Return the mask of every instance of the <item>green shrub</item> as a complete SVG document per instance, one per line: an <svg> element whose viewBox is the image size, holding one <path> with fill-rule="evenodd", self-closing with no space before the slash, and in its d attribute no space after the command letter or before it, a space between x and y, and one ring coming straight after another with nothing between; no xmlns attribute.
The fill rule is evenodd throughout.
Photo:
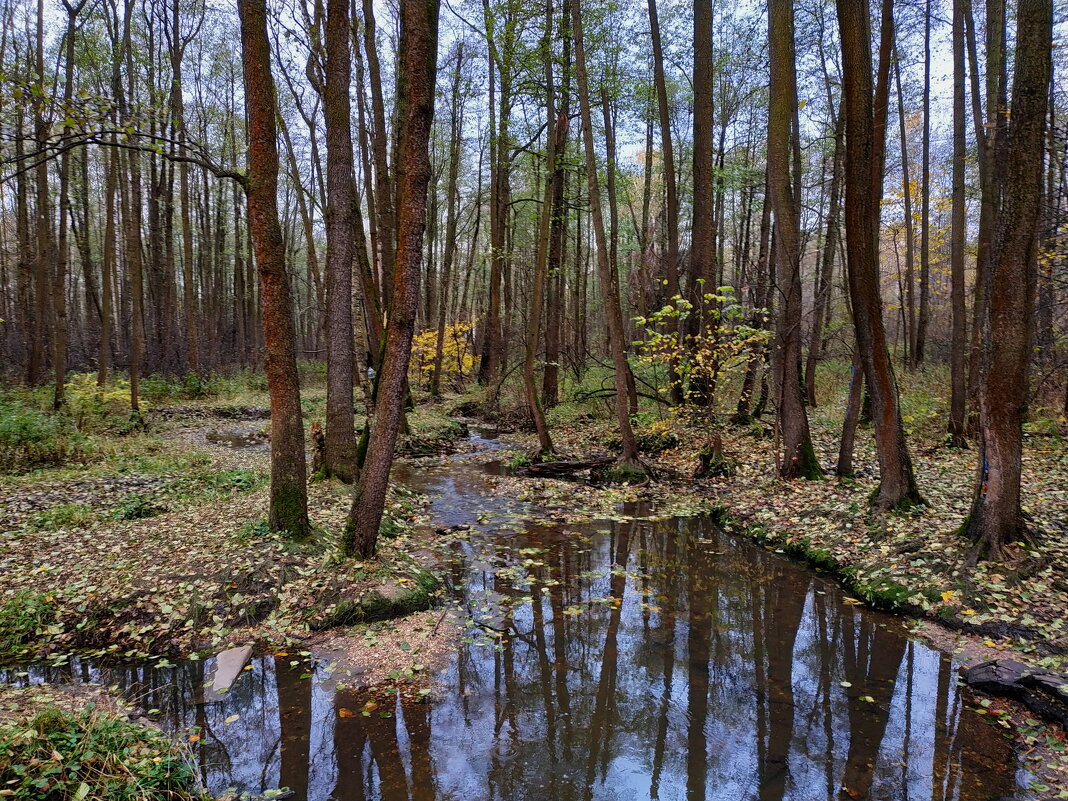
<svg viewBox="0 0 1068 801"><path fill-rule="evenodd" d="M25 529L32 531L47 531L68 528L80 528L89 525L96 517L95 513L92 508L83 504L70 503L66 504L58 504L36 513L26 522Z"/></svg>
<svg viewBox="0 0 1068 801"><path fill-rule="evenodd" d="M56 607L50 596L28 590L21 590L0 606L0 658L18 657L36 637L41 630L55 621ZM4 785L0 779L0 788Z"/></svg>
<svg viewBox="0 0 1068 801"><path fill-rule="evenodd" d="M524 451L515 452L508 463L508 467L513 470L532 465L532 459L530 454Z"/></svg>
<svg viewBox="0 0 1068 801"><path fill-rule="evenodd" d="M0 469L11 471L60 464L87 455L90 450L89 440L77 430L70 417L64 414L48 414L34 406L30 397L21 400L13 398L0 399Z"/></svg>
<svg viewBox="0 0 1068 801"><path fill-rule="evenodd" d="M151 502L149 498L139 494L135 494L128 497L125 502L116 509L114 515L115 519L119 521L127 521L145 519L161 514L165 509Z"/></svg>
<svg viewBox="0 0 1068 801"><path fill-rule="evenodd" d="M130 413L130 388L127 381L120 379L108 387L99 388L95 375L88 373L73 373L65 385L65 409L78 431L85 433L89 432L125 434L141 426L144 409L139 410L140 413Z"/></svg>
<svg viewBox="0 0 1068 801"><path fill-rule="evenodd" d="M195 771L176 744L160 731L102 715L90 706L75 715L51 707L26 720L0 728L0 788L17 801L82 801L86 799L107 799L111 801L183 801L208 798L199 790Z"/></svg>

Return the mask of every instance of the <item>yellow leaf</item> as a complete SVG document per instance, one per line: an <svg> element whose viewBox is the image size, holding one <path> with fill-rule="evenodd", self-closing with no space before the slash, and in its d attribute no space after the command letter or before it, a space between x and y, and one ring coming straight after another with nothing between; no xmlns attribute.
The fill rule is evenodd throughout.
<svg viewBox="0 0 1068 801"><path fill-rule="evenodd" d="M944 603L951 603L956 599L957 593L955 590L948 590L941 593L941 597Z"/></svg>

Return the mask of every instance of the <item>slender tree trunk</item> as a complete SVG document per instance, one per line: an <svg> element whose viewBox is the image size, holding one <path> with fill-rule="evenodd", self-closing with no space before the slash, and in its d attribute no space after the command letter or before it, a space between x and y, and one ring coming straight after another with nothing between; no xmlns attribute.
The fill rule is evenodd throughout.
<svg viewBox="0 0 1068 801"><path fill-rule="evenodd" d="M627 395L627 379L628 367L623 341L624 335L618 285L612 285L610 266L608 262L608 245L602 213L590 103L582 23L581 0L572 0L572 33L574 38L576 75L585 153L585 164L588 181L591 218L597 247L597 261L609 338L614 367L615 403L623 450L618 463L629 469L640 469L636 441L629 417Z"/></svg>
<svg viewBox="0 0 1068 801"><path fill-rule="evenodd" d="M375 207L377 211L378 269L383 278L383 301L388 309L392 298L389 278L394 262L394 233L395 219L388 161L388 144L382 88L382 80L376 40L376 25L373 0L363 0L364 34L364 48L366 56L371 94L372 118L372 134L371 139L375 179Z"/></svg>
<svg viewBox="0 0 1068 801"><path fill-rule="evenodd" d="M608 232L608 261L610 273L610 285L617 288L621 285L618 266L618 240L619 218L616 188L616 148L614 115L606 90L602 88L601 95L605 134L604 138L606 153L606 192L608 196L609 219ZM636 387L633 374L629 366L626 373L628 410L630 414L636 414L638 410ZM623 333L623 346L626 353L626 327L622 325L622 310L620 316Z"/></svg>
<svg viewBox="0 0 1068 801"><path fill-rule="evenodd" d="M295 347L295 331L282 235L277 206L278 159L276 121L277 105L267 30L266 0L239 0L249 144L247 188L249 227L254 247L262 294L266 367L272 414L271 437L271 478L269 524L298 539L310 534L307 505L305 448Z"/></svg>
<svg viewBox="0 0 1068 801"><path fill-rule="evenodd" d="M354 481L356 470L356 447L353 392L354 388L352 278L354 237L353 210L356 202L350 100L351 74L349 8L348 0L327 0L325 47L324 113L326 128L327 162L326 167L327 193L326 222L327 248L326 288L327 318L327 395L324 472L346 483Z"/></svg>
<svg viewBox="0 0 1068 801"><path fill-rule="evenodd" d="M365 559L375 553L396 441L404 414L405 385L418 306L419 284L427 206L427 191L431 170L428 148L433 118L439 0L411 0L400 5L401 29L398 84L402 101L398 115L399 139L397 152L398 218L398 243L393 281L393 298L386 335L383 363L378 379L374 424L342 540L342 550L347 556L359 552Z"/></svg>
<svg viewBox="0 0 1068 801"><path fill-rule="evenodd" d="M717 293L716 268L716 230L714 200L715 183L713 133L713 80L714 76L712 46L713 13L711 0L694 0L693 45L694 49L693 72L694 102L693 142L693 201L690 264L689 299L692 305L688 328L696 347L700 347L710 330L719 329L715 306L706 301L705 296ZM702 405L713 406L713 376L716 360L714 354L702 353L693 355L707 366L697 369L690 379L689 401Z"/></svg>
<svg viewBox="0 0 1068 801"><path fill-rule="evenodd" d="M666 196L665 224L667 241L665 257L668 302L674 303L673 299L680 294L679 276L678 185L675 170L670 114L668 102L657 4L656 0L648 0L651 40L653 52L654 81L658 102L661 136L663 167ZM683 388L676 358L669 365L670 396L675 404L683 400ZM682 336L676 317L670 317L669 333Z"/></svg>
<svg viewBox="0 0 1068 801"><path fill-rule="evenodd" d="M930 316L930 98L931 62L930 32L931 20L931 0L926 0L926 12L924 18L924 67L922 148L920 262L920 294L914 358L917 368L925 362L927 334Z"/></svg>
<svg viewBox="0 0 1068 801"><path fill-rule="evenodd" d="M456 45L456 64L453 75L451 99L449 163L447 183L446 232L442 262L441 295L438 306L436 340L430 392L434 397L440 396L440 383L443 358L448 299L453 263L455 259L459 209L459 194L458 181L461 152L463 121L463 102L461 90L463 55L463 41Z"/></svg>
<svg viewBox="0 0 1068 801"><path fill-rule="evenodd" d="M952 315L950 352L951 374L951 396L948 429L949 443L956 448L966 446L965 427L967 384L966 366L967 350L967 336L965 272L965 253L967 230L965 198L965 166L967 155L965 133L964 12L962 0L954 0L952 16L953 87L953 124L952 197L950 242L951 304Z"/></svg>
<svg viewBox="0 0 1068 801"><path fill-rule="evenodd" d="M976 544L972 558L1003 559L1006 547L1026 535L1021 499L1022 425L1027 398L1029 365L1031 352L1036 274L1035 250L1040 207L1046 118L1051 72L1053 10L1051 0L1033 0L1018 5L1016 52L1011 112L1003 146L1008 158L1003 171L1003 204L996 228L998 235L990 264L988 303L980 321L983 350L979 373L980 455L975 495L966 530Z"/></svg>
<svg viewBox="0 0 1068 801"><path fill-rule="evenodd" d="M535 362L544 304L544 290L547 277L553 210L553 178L555 174L558 149L566 142L567 116L562 114L557 120L554 95L553 61L551 48L553 23L552 0L546 0L545 32L542 44L545 85L546 117L546 179L539 223L531 297L530 316L527 327L523 371L524 386L528 409L534 421L539 443L539 457L545 460L555 452L535 382Z"/></svg>
<svg viewBox="0 0 1068 801"><path fill-rule="evenodd" d="M805 386L808 405L814 408L818 405L815 388L816 366L822 353L823 335L831 293L835 253L839 243L842 170L844 166L844 117L840 112L834 124L834 147L826 229L820 263L817 296L814 300L814 312L805 371Z"/></svg>
<svg viewBox="0 0 1068 801"><path fill-rule="evenodd" d="M563 311L565 281L563 265L567 223L567 213L565 202L567 171L562 156L566 151L566 138L568 131L566 125L562 133L563 138L557 143L558 158L550 178L552 186L552 213L547 268L548 285L545 339L545 365L543 371L542 402L544 407L551 408L558 403ZM571 69L570 0L564 0L562 12L563 50L563 79L561 90L559 114L567 118L569 113L570 77Z"/></svg>
<svg viewBox="0 0 1068 801"><path fill-rule="evenodd" d="M777 320L776 367L778 394L778 419L783 438L784 452L780 472L783 478L820 478L822 472L812 444L800 384L800 358L802 311L800 263L800 198L795 192L790 179L791 123L792 109L797 105L793 10L789 0L769 0L769 49L771 65L768 135L768 183L774 220L777 255L778 288L782 298L782 306Z"/></svg>
<svg viewBox="0 0 1068 801"><path fill-rule="evenodd" d="M130 399L131 409L135 417L140 416L139 395L139 382L145 347L144 278L142 229L143 198L141 176L141 156L136 150L130 150L127 155L129 197L124 222L126 253L129 275L129 292L131 299L130 371ZM122 52L126 62L128 85L124 93L117 60L113 70L113 86L118 102L120 113L124 120L129 123L130 111L129 106L136 95L136 75L132 42L134 0L125 0L124 7ZM132 144L137 145L139 140L135 132L129 137Z"/></svg>
<svg viewBox="0 0 1068 801"><path fill-rule="evenodd" d="M52 297L52 276L54 255L52 237L52 220L50 208L48 160L39 158L35 171L36 183L36 264L34 288L35 308L34 316L37 322L37 339L32 343L28 374L30 384L35 385L43 381L46 364L46 343L53 326L50 308ZM45 100L48 95L44 65L44 0L37 0L36 76L39 93L34 93L33 104L36 146L40 152L45 152L51 127L45 115Z"/></svg>
<svg viewBox="0 0 1068 801"><path fill-rule="evenodd" d="M843 108L846 130L845 198L848 263L847 272L855 331L866 380L872 399L881 481L874 505L883 510L921 502L906 444L893 365L887 348L880 289L878 235L887 114L889 57L893 39L892 0L883 0L879 75L874 97L872 90L873 71L868 6L858 0L837 0L842 50L843 74Z"/></svg>
<svg viewBox="0 0 1068 801"><path fill-rule="evenodd" d="M864 374L859 355L859 350L854 342L854 354L851 367L849 388L837 463L835 474L840 477L854 477L853 458L856 431L860 420L863 397Z"/></svg>
<svg viewBox="0 0 1068 801"><path fill-rule="evenodd" d="M755 329L762 330L767 327L769 290L770 284L772 227L771 222L771 201L768 181L769 171L765 169L765 184L760 226L755 286L749 324ZM751 402L758 372L762 374L766 348L761 342L751 348L739 398L732 420L736 425L743 425L749 422L752 416L760 416L764 407L766 389L763 381L761 400L755 412L751 415Z"/></svg>
<svg viewBox="0 0 1068 801"><path fill-rule="evenodd" d="M68 348L67 311L67 278L69 263L69 250L68 237L70 210L70 151L65 149L60 158L59 203L59 227L56 256L56 270L53 283L53 352L54 386L53 408L59 410L65 403L65 384ZM77 17L87 0L82 0L75 5L64 0L64 7L67 13L67 28L65 38L65 67L62 103L64 108L70 108L73 93L75 44L74 38L77 27Z"/></svg>
<svg viewBox="0 0 1068 801"><path fill-rule="evenodd" d="M907 312L906 339L908 355L908 364L911 369L917 368L916 356L916 314L914 294L914 247L915 239L912 209L912 194L905 119L905 108L901 85L900 62L900 55L896 42L894 48L894 65L895 83L898 100L898 115L902 168L904 220L906 236L905 249L905 273L904 277Z"/></svg>

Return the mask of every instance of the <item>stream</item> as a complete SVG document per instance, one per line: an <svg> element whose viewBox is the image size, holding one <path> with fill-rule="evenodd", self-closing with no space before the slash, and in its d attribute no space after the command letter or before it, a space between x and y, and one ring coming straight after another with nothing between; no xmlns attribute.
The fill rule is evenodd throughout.
<svg viewBox="0 0 1068 801"><path fill-rule="evenodd" d="M216 794L229 787L255 792L287 785L298 801L409 799L416 801L579 801L636 799L746 801L877 799L896 801L980 801L1028 798L1028 778L1011 743L958 684L958 668L949 657L907 637L899 620L858 607L830 580L773 552L724 533L705 518L656 519L651 508L624 508L619 520L580 526L556 526L543 508L492 492L492 481L505 469L493 456L504 444L474 430L476 453L395 467L395 478L430 496L435 526L471 526L457 540L444 567L455 599L478 622L436 678L428 703L386 702L371 716L361 715L364 699L336 685L325 666L291 668L289 657L257 656L222 702L196 703L214 660L193 661L166 668L138 665L104 667L77 660L63 668L32 668L17 681L92 681L114 685L144 709L158 709L159 725L178 732L199 725L200 739L192 747L205 783Z"/></svg>

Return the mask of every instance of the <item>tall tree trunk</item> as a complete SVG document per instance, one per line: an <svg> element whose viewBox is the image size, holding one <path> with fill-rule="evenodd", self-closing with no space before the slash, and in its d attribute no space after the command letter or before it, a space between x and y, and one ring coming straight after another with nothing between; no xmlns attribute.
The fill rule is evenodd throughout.
<svg viewBox="0 0 1068 801"><path fill-rule="evenodd" d="M277 105L268 38L266 0L239 0L246 103L249 138L247 192L249 224L261 287L268 387L271 401L271 477L269 522L272 528L283 530L297 539L310 534L307 505L305 448L295 347L295 331L282 235L277 206L278 159L276 123Z"/></svg>
<svg viewBox="0 0 1068 801"><path fill-rule="evenodd" d="M69 262L68 236L70 209L70 150L65 148L60 157L59 204L59 228L56 255L56 270L53 282L53 364L55 385L53 399L53 408L58 410L64 405L68 344L67 315L67 277ZM67 13L67 28L65 36L65 58L64 85L62 101L64 110L70 107L73 94L75 46L74 37L77 27L77 17L87 0L82 0L74 5L64 0L64 7Z"/></svg>
<svg viewBox="0 0 1068 801"><path fill-rule="evenodd" d="M970 398L978 398L982 354L981 327L986 314L996 226L1002 203L1001 192L1007 155L1006 146L1007 103L1006 38L1006 0L986 0L986 16L985 35L986 52L985 121L979 86L980 73L976 51L975 22L970 0L965 0L963 14L966 27L967 46L970 65L973 121L977 146L980 183L980 212L977 239L976 273L973 291L973 305L968 364L968 389Z"/></svg>
<svg viewBox="0 0 1068 801"><path fill-rule="evenodd" d="M907 312L906 338L909 368L914 369L918 366L915 357L916 349L916 314L914 294L914 248L915 240L912 210L912 189L910 181L910 169L908 153L905 117L905 107L901 84L900 63L900 53L895 41L894 50L894 69L896 92L898 99L898 111L903 187L903 208L906 237L905 248L905 273L904 277Z"/></svg>
<svg viewBox="0 0 1068 801"><path fill-rule="evenodd" d="M324 114L326 126L327 163L327 191L326 224L327 246L326 290L327 316L327 395L324 472L349 484L356 478L356 447L353 392L354 388L352 278L354 236L353 211L356 202L350 102L351 65L350 51L349 0L327 0L325 47Z"/></svg>
<svg viewBox="0 0 1068 801"><path fill-rule="evenodd" d="M398 84L402 101L398 116L399 138L397 154L398 216L398 243L393 281L393 300L387 329L382 367L378 380L374 425L342 539L342 552L370 557L375 552L395 446L404 413L405 386L417 311L420 273L427 206L427 191L431 170L428 150L434 107L439 0L411 0L402 4Z"/></svg>
<svg viewBox="0 0 1068 801"><path fill-rule="evenodd" d="M878 234L886 129L890 54L893 38L892 0L884 0L878 81L874 97L872 90L873 71L868 6L858 0L837 0L843 67L843 113L845 117L846 135L845 196L848 267L847 271L857 343L872 401L881 481L875 501L876 508L890 509L921 502L906 444L895 377L886 342L880 288Z"/></svg>
<svg viewBox="0 0 1068 801"><path fill-rule="evenodd" d="M1041 194L1046 117L1052 66L1051 60L1053 12L1051 0L1031 0L1018 5L1016 51L1010 120L1004 143L1007 161L1001 174L1003 202L996 229L998 234L990 263L989 286L985 315L979 321L983 351L979 372L980 454L974 501L967 523L967 535L976 543L972 558L1003 559L1006 546L1026 536L1021 501L1022 423L1027 397L1036 280L1035 253Z"/></svg>
<svg viewBox="0 0 1068 801"><path fill-rule="evenodd" d="M967 155L965 136L964 11L963 0L954 0L952 12L953 110L952 198L950 244L951 304L951 331L950 354L951 376L950 388L951 394L948 432L950 444L957 448L966 445L965 424L967 388L966 381L967 336L965 272L965 253L967 230L965 195L965 166Z"/></svg>
<svg viewBox="0 0 1068 801"><path fill-rule="evenodd" d="M814 303L814 312L805 371L805 386L808 406L817 407L817 400L815 388L816 367L822 352L827 312L830 302L835 254L839 246L841 193L841 183L844 164L844 117L840 111L834 124L834 149L825 238L823 244L818 277L818 291Z"/></svg>
<svg viewBox="0 0 1068 801"><path fill-rule="evenodd" d="M461 91L463 56L463 41L456 45L456 65L454 69L451 97L449 162L446 192L446 228L442 263L441 292L438 307L436 341L430 391L433 396L440 397L440 385L443 357L449 291L455 257L459 211L459 193L458 182L461 153L463 121L463 101Z"/></svg>
<svg viewBox="0 0 1068 801"><path fill-rule="evenodd" d="M664 67L664 59L656 0L648 0L651 39L653 54L654 81L658 104L661 133L662 156L666 197L665 223L667 240L665 258L665 266L669 303L680 293L679 277L678 186L675 169L670 116ZM683 389L676 359L669 364L670 395L674 403L681 403L683 396ZM669 317L669 333L681 336L676 316Z"/></svg>
<svg viewBox="0 0 1068 801"><path fill-rule="evenodd" d="M608 260L610 275L610 285L618 288L621 284L619 276L618 253L618 240L619 218L616 188L616 147L614 113L606 89L602 87L601 96L605 135L604 136L606 155L606 191L608 198L609 217L608 230ZM628 364L628 369L626 373L628 410L630 414L636 414L638 410L637 392L633 374ZM623 343L625 353L627 339L625 326L621 322L623 333Z"/></svg>
<svg viewBox="0 0 1068 801"><path fill-rule="evenodd" d="M178 165L182 237L182 267L184 322L186 339L186 361L189 372L195 374L200 373L200 362L196 290L193 274L194 255L189 174L189 164L183 161ZM179 150L184 151L187 136L185 122L182 80L182 62L184 49L180 26L180 2L172 0L170 47L171 67L171 106L172 122Z"/></svg>
<svg viewBox="0 0 1068 801"><path fill-rule="evenodd" d="M629 370L624 347L624 333L619 295L619 286L612 283L607 239L602 212L587 74L586 57L583 39L581 0L572 0L572 32L574 39L576 76L585 154L585 164L588 181L591 218L597 247L597 261L614 370L615 405L622 443L622 451L618 461L620 465L631 470L640 469L636 441L629 417L627 375Z"/></svg>
<svg viewBox="0 0 1068 801"><path fill-rule="evenodd" d="M693 72L694 104L693 139L693 201L690 263L689 300L692 305L688 329L695 347L699 347L710 329L719 329L714 307L705 300L706 295L717 293L716 271L716 231L714 201L715 186L713 132L713 78L712 37L713 19L712 0L694 0L693 45L694 49ZM690 380L689 400L703 405L712 406L713 381L710 372L716 371L714 354L695 353L693 358L708 366L695 371Z"/></svg>
<svg viewBox="0 0 1068 801"><path fill-rule="evenodd" d="M534 421L539 443L539 458L546 459L555 452L535 382L535 361L544 305L544 291L547 278L553 208L553 177L556 171L557 152L566 139L567 117L562 114L558 120L555 106L552 50L551 46L553 25L552 0L546 0L545 31L542 43L546 110L546 178L540 216L531 294L530 314L527 327L523 371L524 388L529 413Z"/></svg>
<svg viewBox="0 0 1068 801"><path fill-rule="evenodd" d="M35 309L34 316L37 322L37 338L31 345L31 354L28 373L29 383L34 386L43 380L46 366L46 343L52 330L50 308L52 297L52 264L54 257L52 237L52 218L50 208L48 159L38 159L35 171L36 183L36 263L34 287ZM45 102L48 95L47 81L44 68L44 0L37 0L36 79L39 92L34 93L33 104L36 147L39 152L46 152L50 130L50 125L45 114Z"/></svg>
<svg viewBox="0 0 1068 801"><path fill-rule="evenodd" d="M920 272L919 280L920 288L919 309L914 357L915 363L918 367L923 365L925 358L927 332L930 316L930 115L931 48L930 43L931 9L931 0L926 0L926 12L924 18L924 67L921 195Z"/></svg>
<svg viewBox="0 0 1068 801"><path fill-rule="evenodd" d="M375 179L375 206L378 217L376 222L378 246L378 272L382 275L383 301L388 309L391 299L389 276L394 264L394 237L395 219L388 161L388 144L382 87L382 79L376 40L376 25L373 0L363 0L364 34L364 48L366 56L371 94L372 118L372 134L371 139Z"/></svg>
<svg viewBox="0 0 1068 801"><path fill-rule="evenodd" d="M554 170L550 177L553 188L547 273L549 284L547 299L545 342L545 365L543 371L542 402L547 409L558 404L563 312L565 280L564 275L564 253L566 246L567 212L565 201L567 170L563 158L558 156ZM562 8L561 28L562 32L562 81L559 102L559 113L569 118L571 63L570 0L564 0ZM565 138L557 143L557 151L560 156L566 152L566 138L568 131L565 127L563 134Z"/></svg>
<svg viewBox="0 0 1068 801"><path fill-rule="evenodd" d="M776 328L776 367L778 394L778 419L783 438L784 452L780 472L783 478L820 478L822 472L812 444L800 383L800 360L802 309L800 262L800 197L796 194L790 178L791 124L792 110L797 103L793 10L789 0L769 0L769 50L771 66L768 133L768 183L774 222L777 257L778 287L782 300Z"/></svg>
<svg viewBox="0 0 1068 801"><path fill-rule="evenodd" d="M130 365L130 404L134 417L140 416L139 395L139 382L145 350L144 271L142 232L142 217L143 205L141 159L139 152L133 148L127 153L126 162L128 174L128 201L123 219L131 301ZM118 58L113 67L112 80L121 116L126 124L131 124L131 106L136 95L136 75L132 39L134 0L125 0L122 27L122 53L125 59L128 81L125 91L121 80ZM128 138L133 146L140 141L135 132Z"/></svg>

